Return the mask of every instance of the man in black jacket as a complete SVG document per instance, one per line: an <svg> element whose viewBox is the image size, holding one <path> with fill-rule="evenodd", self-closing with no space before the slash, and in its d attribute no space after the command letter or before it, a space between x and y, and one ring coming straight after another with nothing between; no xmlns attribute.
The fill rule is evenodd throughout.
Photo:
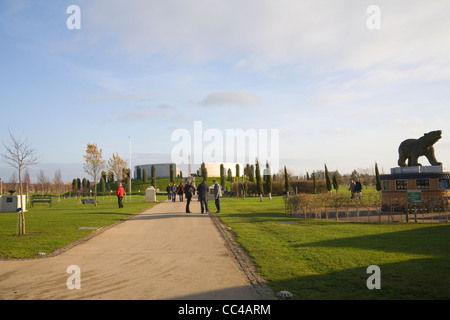
<svg viewBox="0 0 450 320"><path fill-rule="evenodd" d="M207 194L208 196L209 189L207 185L205 180L203 180L203 182L199 185L197 190L198 192L200 202L201 206L201 213L210 213L210 211L208 205Z"/></svg>
<svg viewBox="0 0 450 320"><path fill-rule="evenodd" d="M184 190L186 197L187 201L186 208L186 213L191 213L189 207L190 202L192 197L195 192L195 187L192 185L190 180L188 180L186 185L184 189Z"/></svg>
<svg viewBox="0 0 450 320"><path fill-rule="evenodd" d="M355 185L354 191L356 195L356 198L359 200L363 199L362 198L362 185L359 179L358 179Z"/></svg>

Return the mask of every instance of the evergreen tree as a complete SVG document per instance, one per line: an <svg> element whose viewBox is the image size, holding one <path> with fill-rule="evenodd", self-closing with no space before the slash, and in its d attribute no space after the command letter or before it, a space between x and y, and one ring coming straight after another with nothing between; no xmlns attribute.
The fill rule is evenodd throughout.
<svg viewBox="0 0 450 320"><path fill-rule="evenodd" d="M338 172L337 169L333 174L332 179L333 187L336 191L337 194L339 187L341 180L341 176Z"/></svg>
<svg viewBox="0 0 450 320"><path fill-rule="evenodd" d="M231 183L232 179L232 171L230 167L227 172L228 177L228 181L230 181Z"/></svg>
<svg viewBox="0 0 450 320"><path fill-rule="evenodd" d="M102 171L101 176L101 178L102 176L105 181L106 184L107 178L107 173L104 171Z"/></svg>
<svg viewBox="0 0 450 320"><path fill-rule="evenodd" d="M170 182L173 183L175 182L175 172L174 165L172 164L170 164Z"/></svg>
<svg viewBox="0 0 450 320"><path fill-rule="evenodd" d="M286 166L284 168L285 187L285 191L288 196L289 194L290 188L290 184L289 177Z"/></svg>
<svg viewBox="0 0 450 320"><path fill-rule="evenodd" d="M144 168L142 171L142 179L143 183L147 183L148 175L147 170Z"/></svg>
<svg viewBox="0 0 450 320"><path fill-rule="evenodd" d="M72 182L72 191L75 192L78 190L78 185L77 180L75 177Z"/></svg>
<svg viewBox="0 0 450 320"><path fill-rule="evenodd" d="M225 169L223 164L221 164L220 167L220 184L223 188L225 184Z"/></svg>
<svg viewBox="0 0 450 320"><path fill-rule="evenodd" d="M247 163L244 169L244 175L248 177L249 179L250 175L250 165L248 164Z"/></svg>
<svg viewBox="0 0 450 320"><path fill-rule="evenodd" d="M114 172L110 171L108 174L108 181L109 183L114 182Z"/></svg>
<svg viewBox="0 0 450 320"><path fill-rule="evenodd" d="M353 170L350 176L350 177L352 180L357 181L359 179L360 175L357 171L358 170Z"/></svg>
<svg viewBox="0 0 450 320"><path fill-rule="evenodd" d="M140 181L141 177L141 168L142 167L138 166L136 168L136 179L139 179Z"/></svg>
<svg viewBox="0 0 450 320"><path fill-rule="evenodd" d="M156 170L155 165L152 165L151 172L152 181L152 185L156 190Z"/></svg>
<svg viewBox="0 0 450 320"><path fill-rule="evenodd" d="M326 187L329 192L331 192L332 188L332 183L330 175L327 168L326 163L325 165L325 175Z"/></svg>
<svg viewBox="0 0 450 320"><path fill-rule="evenodd" d="M236 164L236 177L239 178L240 176L240 168L239 164Z"/></svg>
<svg viewBox="0 0 450 320"><path fill-rule="evenodd" d="M87 180L88 179L84 178L82 180L82 190L84 193L87 189Z"/></svg>
<svg viewBox="0 0 450 320"><path fill-rule="evenodd" d="M104 177L102 176L100 180L100 190L103 196L105 194L106 190L106 183Z"/></svg>
<svg viewBox="0 0 450 320"><path fill-rule="evenodd" d="M255 182L254 174L255 172L254 165L250 165L249 168L248 177L249 175L249 181L251 182Z"/></svg>
<svg viewBox="0 0 450 320"><path fill-rule="evenodd" d="M205 163L202 163L201 168L201 175L206 182L208 178L208 176L207 169Z"/></svg>
<svg viewBox="0 0 450 320"><path fill-rule="evenodd" d="M265 181L265 189L269 196L269 200L272 200L271 194L272 192L272 176L270 172L270 168L268 163L267 161L266 168L268 169Z"/></svg>
<svg viewBox="0 0 450 320"><path fill-rule="evenodd" d="M381 189L381 183L380 176L377 163L375 163L375 167L376 189L377 191L381 191L382 187Z"/></svg>
<svg viewBox="0 0 450 320"><path fill-rule="evenodd" d="M257 193L258 193L260 197L260 201L262 202L263 200L262 196L263 192L263 188L261 175L260 170L259 162L257 159L256 164L256 181Z"/></svg>
<svg viewBox="0 0 450 320"><path fill-rule="evenodd" d="M317 192L317 184L316 173L314 172L312 173L313 183L313 193L316 194Z"/></svg>

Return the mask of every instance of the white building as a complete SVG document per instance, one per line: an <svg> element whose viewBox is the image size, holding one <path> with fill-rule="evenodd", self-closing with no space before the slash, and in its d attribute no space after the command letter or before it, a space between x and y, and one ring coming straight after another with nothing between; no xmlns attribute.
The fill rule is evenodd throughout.
<svg viewBox="0 0 450 320"><path fill-rule="evenodd" d="M231 169L232 175L234 178L236 175L236 165L237 163L205 163L205 166L207 170L208 177L220 177L220 168L221 164L225 165L224 166L224 170L225 174L226 177L228 174L228 169ZM244 167L242 164L239 164L240 175L242 176ZM198 170L200 170L199 171L201 175L201 165Z"/></svg>
<svg viewBox="0 0 450 320"><path fill-rule="evenodd" d="M180 174L180 170L175 163L163 163L161 164L148 164L136 166L134 168L134 177L143 176L142 174L144 169L145 169L147 173L147 177L149 180L152 176L151 170L153 165L155 166L155 172L156 178L170 178L170 166L173 165L174 167L175 176L177 176ZM141 171L141 175L137 175L137 171L139 167Z"/></svg>

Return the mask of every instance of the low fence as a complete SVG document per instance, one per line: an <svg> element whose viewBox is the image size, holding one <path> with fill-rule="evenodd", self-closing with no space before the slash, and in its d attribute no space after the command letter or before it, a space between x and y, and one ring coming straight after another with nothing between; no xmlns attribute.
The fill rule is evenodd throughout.
<svg viewBox="0 0 450 320"><path fill-rule="evenodd" d="M395 222L424 222L428 223L449 221L449 207L447 199L427 199L423 202L414 204L403 201L392 202L388 204L382 204L380 193L370 193L363 195L361 199L352 199L349 195L343 194L334 194L328 193L315 195L309 194L299 194L288 197L284 197L285 210L285 214L307 219L326 219L353 222L368 222L372 223Z"/></svg>

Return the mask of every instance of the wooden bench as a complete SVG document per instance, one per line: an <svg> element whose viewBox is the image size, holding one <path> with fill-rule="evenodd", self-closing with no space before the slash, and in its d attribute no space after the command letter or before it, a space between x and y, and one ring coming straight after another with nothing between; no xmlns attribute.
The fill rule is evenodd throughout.
<svg viewBox="0 0 450 320"><path fill-rule="evenodd" d="M81 200L83 204L95 204L95 200L93 199L83 199Z"/></svg>
<svg viewBox="0 0 450 320"><path fill-rule="evenodd" d="M34 203L48 203L52 208L52 196L50 195L32 195L31 198L31 207L34 207Z"/></svg>

